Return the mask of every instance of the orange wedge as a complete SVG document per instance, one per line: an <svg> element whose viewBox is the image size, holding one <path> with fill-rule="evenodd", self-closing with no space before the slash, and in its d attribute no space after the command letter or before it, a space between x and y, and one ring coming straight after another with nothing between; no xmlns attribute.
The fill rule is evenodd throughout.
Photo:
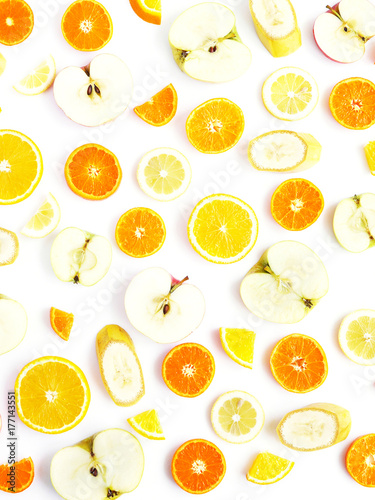
<svg viewBox="0 0 375 500"><path fill-rule="evenodd" d="M50 322L53 329L63 340L67 341L70 335L74 320L74 315L71 313L67 313L61 310L51 307L50 312Z"/></svg>
<svg viewBox="0 0 375 500"><path fill-rule="evenodd" d="M29 457L21 460L12 465L12 470L9 464L0 465L0 491L11 493L19 493L24 491L32 484L34 477L34 467L33 460Z"/></svg>
<svg viewBox="0 0 375 500"><path fill-rule="evenodd" d="M177 110L177 104L178 100L176 91L172 84L170 84L155 95L150 100L143 104L134 108L135 113L145 122L154 126L163 126L170 122L175 115Z"/></svg>

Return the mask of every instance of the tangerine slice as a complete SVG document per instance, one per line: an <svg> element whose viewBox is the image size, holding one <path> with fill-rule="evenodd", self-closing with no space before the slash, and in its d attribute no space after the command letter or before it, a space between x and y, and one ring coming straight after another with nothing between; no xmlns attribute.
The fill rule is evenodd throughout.
<svg viewBox="0 0 375 500"><path fill-rule="evenodd" d="M134 108L135 113L145 122L154 126L163 126L170 122L176 113L178 100L177 93L172 83L153 96L150 100L143 104Z"/></svg>
<svg viewBox="0 0 375 500"><path fill-rule="evenodd" d="M313 183L305 179L289 179L279 185L273 194L271 201L271 213L276 222L284 228L291 231L299 231L305 229L313 224L319 217L322 212L324 205L324 200L321 192Z"/></svg>
<svg viewBox="0 0 375 500"><path fill-rule="evenodd" d="M24 491L32 484L34 477L34 465L33 460L30 458L23 459L17 462L10 467L8 464L0 465L0 491L12 493L19 493Z"/></svg>
<svg viewBox="0 0 375 500"><path fill-rule="evenodd" d="M169 389L173 391L177 395L190 398L199 396L208 388L212 381L215 371L215 364L213 356L206 348L199 344L193 343L185 343L175 347L168 353L163 362L162 369L162 375L165 382Z"/></svg>
<svg viewBox="0 0 375 500"><path fill-rule="evenodd" d="M11 46L21 43L31 34L34 24L34 16L31 7L23 0L0 0L0 43Z"/></svg>
<svg viewBox="0 0 375 500"><path fill-rule="evenodd" d="M355 440L349 448L346 455L346 466L349 473L356 482L363 486L370 487L375 487L375 469L374 465L375 461L375 434L370 434L359 437Z"/></svg>
<svg viewBox="0 0 375 500"><path fill-rule="evenodd" d="M281 339L276 345L271 354L270 363L272 373L278 383L285 389L291 392L300 393L304 393L312 391L322 385L326 378L328 373L328 366L326 357L322 348L316 340L305 335L297 334L292 334Z"/></svg>
<svg viewBox="0 0 375 500"><path fill-rule="evenodd" d="M190 493L197 494L207 493L217 487L224 477L226 470L226 465L224 456L218 447L209 441L203 439L189 440L179 447L175 453L172 462L172 475L177 484L184 490Z"/></svg>
<svg viewBox="0 0 375 500"><path fill-rule="evenodd" d="M63 340L67 341L70 335L74 320L74 316L72 313L68 313L58 309L51 307L50 312L50 322L53 329Z"/></svg>

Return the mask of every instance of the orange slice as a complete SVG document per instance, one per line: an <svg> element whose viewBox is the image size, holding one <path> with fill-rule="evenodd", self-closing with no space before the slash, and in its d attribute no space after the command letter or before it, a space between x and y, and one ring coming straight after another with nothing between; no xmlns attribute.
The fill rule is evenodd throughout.
<svg viewBox="0 0 375 500"><path fill-rule="evenodd" d="M10 46L18 44L24 41L32 32L34 24L34 17L33 12L29 5L23 0L0 0L0 43Z"/></svg>
<svg viewBox="0 0 375 500"><path fill-rule="evenodd" d="M69 360L60 357L46 356L35 360L27 364L18 375L15 385L15 396L18 415L24 424L37 431L49 434L57 434L68 431L80 423L86 414L90 403L90 390L85 376L81 369Z"/></svg>
<svg viewBox="0 0 375 500"><path fill-rule="evenodd" d="M241 137L244 129L244 118L242 110L236 104L229 100L224 98L214 98L202 104L193 110L189 116L186 123L186 129L188 138L192 145L200 152L210 154L215 154L224 152L235 146Z"/></svg>
<svg viewBox="0 0 375 500"><path fill-rule="evenodd" d="M177 484L184 490L193 494L202 494L210 491L217 487L224 477L226 470L226 465L224 456L218 447L209 441L203 439L189 440L179 447L175 453L172 460L172 475Z"/></svg>
<svg viewBox="0 0 375 500"><path fill-rule="evenodd" d="M328 366L326 357L322 348L316 340L310 337L299 334L292 334L281 339L274 348L271 354L270 362L272 373L278 383L285 389L291 392L300 393L304 393L309 392L319 387L326 379L328 372Z"/></svg>
<svg viewBox="0 0 375 500"><path fill-rule="evenodd" d="M161 23L161 0L129 0L132 8L137 15L143 20L149 23L160 25Z"/></svg>
<svg viewBox="0 0 375 500"><path fill-rule="evenodd" d="M8 464L0 465L0 491L12 493L19 493L24 491L32 484L34 477L34 467L33 460L30 458L23 459L17 462L10 467Z"/></svg>
<svg viewBox="0 0 375 500"><path fill-rule="evenodd" d="M175 347L168 353L163 362L162 369L162 375L165 382L169 389L173 391L177 395L190 398L199 396L208 388L213 379L215 371L215 363L212 355L206 348L199 344L191 343L185 343Z"/></svg>
<svg viewBox="0 0 375 500"><path fill-rule="evenodd" d="M163 126L170 122L175 115L177 110L177 105L178 99L176 91L172 84L170 84L155 95L150 100L143 104L134 108L135 113L145 122L154 126Z"/></svg>
<svg viewBox="0 0 375 500"><path fill-rule="evenodd" d="M375 434L370 434L359 437L355 440L349 448L346 455L346 466L349 473L356 482L363 486L370 487L375 487L375 469L374 465L375 461Z"/></svg>
<svg viewBox="0 0 375 500"><path fill-rule="evenodd" d="M50 312L50 322L53 329L63 340L67 341L69 338L73 324L74 320L74 315L71 313L67 313L61 310L51 307Z"/></svg>
<svg viewBox="0 0 375 500"><path fill-rule="evenodd" d="M334 87L330 95L329 104L332 114L336 121L346 128L358 130L367 129L375 123L375 84L372 82L363 78L353 77L341 81Z"/></svg>
<svg viewBox="0 0 375 500"><path fill-rule="evenodd" d="M313 224L319 217L322 212L324 205L324 200L321 192L313 183L305 179L289 179L279 185L273 194L271 201L271 213L276 222L284 228L291 231L299 231L305 229Z"/></svg>
<svg viewBox="0 0 375 500"><path fill-rule="evenodd" d="M160 250L164 243L166 236L166 230L163 219L157 213L150 209L141 207L131 209L122 215L119 220L116 227L116 241L120 249L125 253L130 256L138 258L150 256Z"/></svg>
<svg viewBox="0 0 375 500"><path fill-rule="evenodd" d="M113 27L111 18L104 6L95 0L77 0L70 5L65 12L62 19L61 27L63 35L66 41L74 48L81 51L95 51L101 49L110 41L113 31Z"/></svg>
<svg viewBox="0 0 375 500"><path fill-rule="evenodd" d="M76 194L86 199L93 200L98 200L105 199L112 195L118 188L120 184L122 176L121 168L117 157L110 151L102 146L95 144L86 144L74 150L67 160L65 167L65 177L69 187Z"/></svg>

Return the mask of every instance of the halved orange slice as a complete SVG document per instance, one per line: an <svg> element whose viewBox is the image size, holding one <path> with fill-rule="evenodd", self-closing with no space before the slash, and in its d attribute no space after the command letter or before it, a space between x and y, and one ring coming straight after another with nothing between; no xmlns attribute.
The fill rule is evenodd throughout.
<svg viewBox="0 0 375 500"><path fill-rule="evenodd" d="M224 477L226 470L226 465L224 455L216 445L204 439L194 439L186 442L178 448L174 455L172 462L172 474L175 481L181 488L189 493L196 494L202 494L210 491L217 487Z"/></svg>
<svg viewBox="0 0 375 500"><path fill-rule="evenodd" d="M329 106L333 116L339 124L350 129L360 130L367 129L375 123L375 84L369 80L358 77L353 77L341 81L335 85L330 95L329 102Z"/></svg>
<svg viewBox="0 0 375 500"><path fill-rule="evenodd" d="M29 5L23 0L0 0L0 43L10 46L18 44L24 41L32 32L34 24L34 17L33 12Z"/></svg>
<svg viewBox="0 0 375 500"><path fill-rule="evenodd" d="M163 219L155 212L148 208L139 207L131 209L121 216L116 227L116 241L120 249L125 253L130 256L138 258L150 256L157 252L163 246L166 236L166 230Z"/></svg>
<svg viewBox="0 0 375 500"><path fill-rule="evenodd" d="M74 320L74 316L72 313L68 313L58 309L51 307L50 312L50 320L51 326L57 335L59 335L63 340L67 341L70 335Z"/></svg>
<svg viewBox="0 0 375 500"><path fill-rule="evenodd" d="M178 100L177 93L172 84L170 84L155 95L150 100L143 104L134 108L135 113L145 122L154 126L163 126L170 122L175 115L177 110L177 104Z"/></svg>
<svg viewBox="0 0 375 500"><path fill-rule="evenodd" d="M93 200L100 200L105 199L112 195L119 187L122 177L122 171L117 157L109 150L97 144L87 144L77 148L71 153L66 162L65 169L65 177L69 187L76 194L86 199Z"/></svg>
<svg viewBox="0 0 375 500"><path fill-rule="evenodd" d="M199 344L191 343L185 343L175 347L168 353L163 362L162 369L162 375L165 382L169 389L173 391L177 395L190 398L199 396L208 388L213 379L215 371L215 363L212 355L206 348Z"/></svg>
<svg viewBox="0 0 375 500"><path fill-rule="evenodd" d="M81 51L95 51L101 49L110 41L113 31L113 27L111 18L108 12L103 5L95 0L77 0L68 7L63 16L61 26L63 35L67 42L74 48Z"/></svg>
<svg viewBox="0 0 375 500"><path fill-rule="evenodd" d="M192 145L200 152L210 154L215 154L224 152L235 146L241 137L244 129L244 118L243 113L239 106L227 99L223 98L215 98L205 102L193 110L189 116L186 123L186 129L188 138Z"/></svg>
<svg viewBox="0 0 375 500"><path fill-rule="evenodd" d="M32 484L34 477L34 465L33 460L30 458L22 459L11 466L8 464L0 465L0 491L11 493L19 493L24 491Z"/></svg>

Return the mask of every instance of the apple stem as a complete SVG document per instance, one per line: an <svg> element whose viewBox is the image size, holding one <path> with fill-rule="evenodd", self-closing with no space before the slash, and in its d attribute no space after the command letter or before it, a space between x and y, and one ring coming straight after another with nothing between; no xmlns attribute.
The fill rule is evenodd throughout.
<svg viewBox="0 0 375 500"><path fill-rule="evenodd" d="M178 282L174 285L171 287L170 292L171 293L172 293L180 286L186 281L190 278L187 275L184 279Z"/></svg>
<svg viewBox="0 0 375 500"><path fill-rule="evenodd" d="M326 5L326 8L333 14L337 17L343 22L344 22L344 21L340 14L331 7L328 5Z"/></svg>

